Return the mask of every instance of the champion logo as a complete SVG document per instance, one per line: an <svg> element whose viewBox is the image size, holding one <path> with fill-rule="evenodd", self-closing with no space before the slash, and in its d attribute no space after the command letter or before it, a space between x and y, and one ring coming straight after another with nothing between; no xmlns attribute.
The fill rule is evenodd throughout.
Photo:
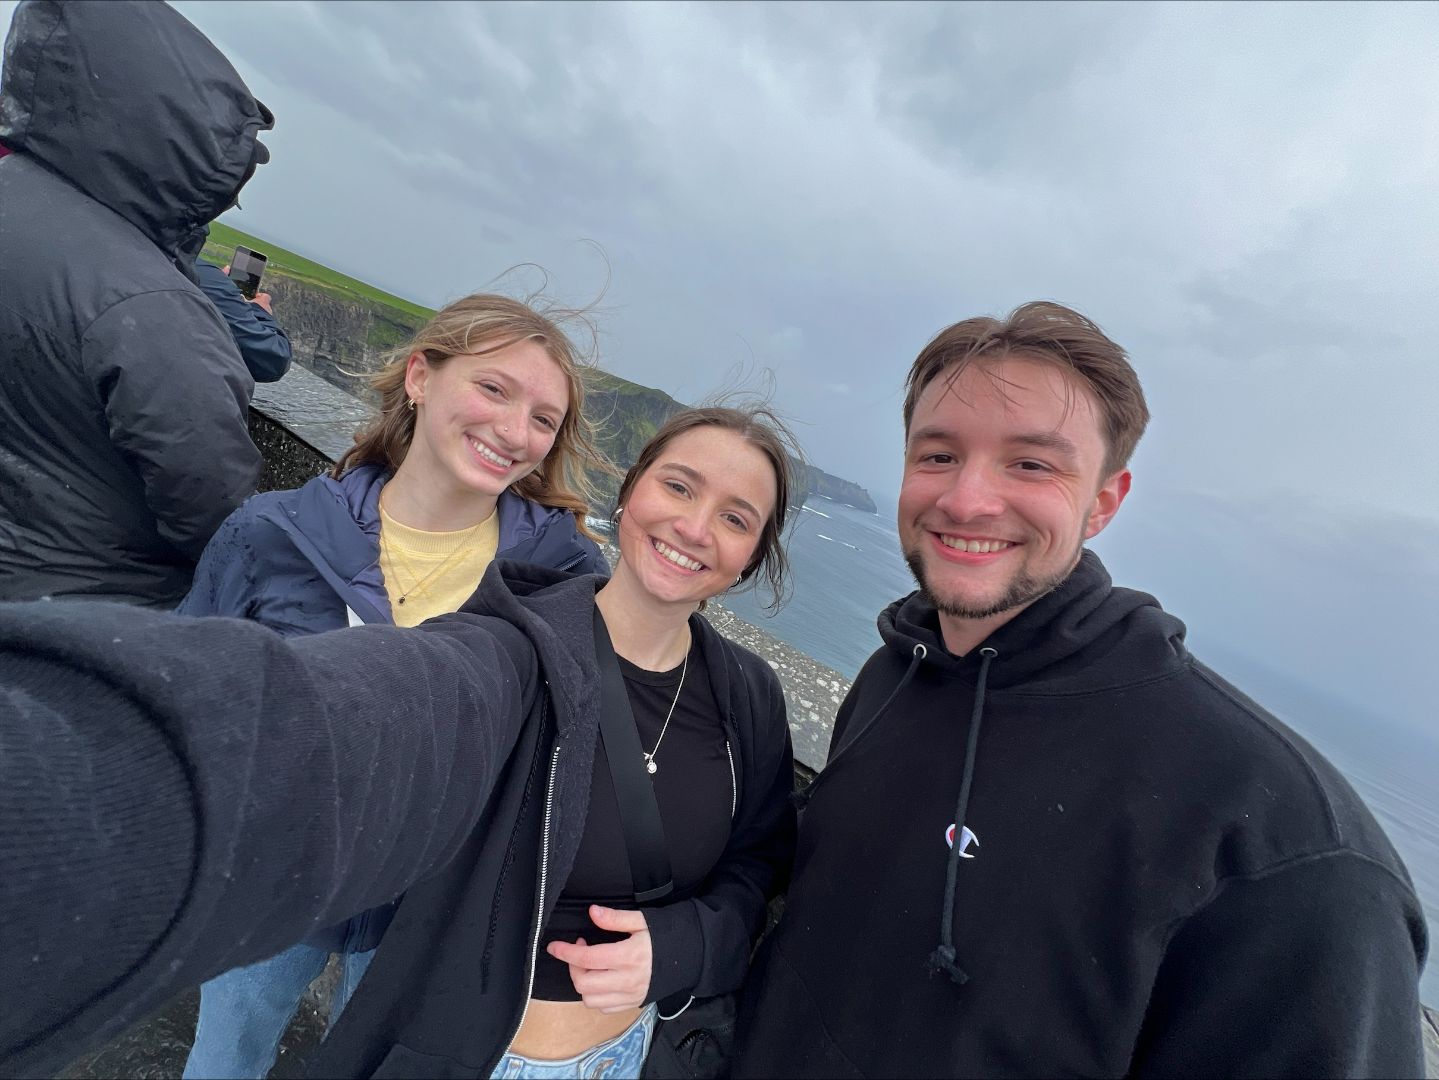
<svg viewBox="0 0 1439 1080"><path fill-rule="evenodd" d="M972 844L977 849L980 845L977 837L967 826L962 829L959 853L961 858L971 859L976 857L967 850ZM956 827L954 823L947 828L945 835L946 845L953 849Z"/></svg>

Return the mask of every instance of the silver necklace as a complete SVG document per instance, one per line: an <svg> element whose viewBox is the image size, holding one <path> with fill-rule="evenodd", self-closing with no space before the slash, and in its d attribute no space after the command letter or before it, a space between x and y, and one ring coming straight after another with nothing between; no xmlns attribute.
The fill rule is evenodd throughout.
<svg viewBox="0 0 1439 1080"><path fill-rule="evenodd" d="M687 673L688 655L688 650L684 659L680 681L658 738L653 749L649 752L643 752L643 756L648 773L655 774L658 768L655 757L661 744L683 688L685 677Z"/></svg>

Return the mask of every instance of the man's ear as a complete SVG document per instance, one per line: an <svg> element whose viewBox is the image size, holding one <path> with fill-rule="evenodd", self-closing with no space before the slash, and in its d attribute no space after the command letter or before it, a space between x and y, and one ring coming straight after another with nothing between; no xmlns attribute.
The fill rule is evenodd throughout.
<svg viewBox="0 0 1439 1080"><path fill-rule="evenodd" d="M418 404L423 401L425 386L432 368L424 354L417 350L407 358L406 364L405 387L407 395L412 402Z"/></svg>
<svg viewBox="0 0 1439 1080"><path fill-rule="evenodd" d="M1101 486L1095 498L1085 526L1084 539L1088 540L1102 532L1117 513L1131 487L1131 472L1127 469L1122 469L1110 476Z"/></svg>

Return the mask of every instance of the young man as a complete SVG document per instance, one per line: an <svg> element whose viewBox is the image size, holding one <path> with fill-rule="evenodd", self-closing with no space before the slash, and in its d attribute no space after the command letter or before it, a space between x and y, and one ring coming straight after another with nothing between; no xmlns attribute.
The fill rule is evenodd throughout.
<svg viewBox="0 0 1439 1080"><path fill-rule="evenodd" d="M880 616L884 645L866 664L837 716L828 764L810 790L785 917L761 949L742 1004L735 1076L1422 1076L1416 983L1426 948L1423 917L1404 867L1368 810L1332 766L1290 730L1186 651L1183 625L1148 595L1117 588L1085 544L1115 517L1131 485L1127 462L1149 418L1140 385L1122 350L1085 317L1053 303L1028 303L1003 321L978 317L947 328L925 347L909 373L899 537L920 589Z"/></svg>

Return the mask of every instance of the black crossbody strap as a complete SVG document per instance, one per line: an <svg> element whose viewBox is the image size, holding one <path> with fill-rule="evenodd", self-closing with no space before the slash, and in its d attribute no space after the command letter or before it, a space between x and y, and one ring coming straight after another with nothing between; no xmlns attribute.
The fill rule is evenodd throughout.
<svg viewBox="0 0 1439 1080"><path fill-rule="evenodd" d="M659 809L652 783L644 767L644 754L624 683L602 615L597 605L594 610L594 641L601 686L600 729L623 828L636 901L644 903L664 898L673 891L672 872Z"/></svg>

